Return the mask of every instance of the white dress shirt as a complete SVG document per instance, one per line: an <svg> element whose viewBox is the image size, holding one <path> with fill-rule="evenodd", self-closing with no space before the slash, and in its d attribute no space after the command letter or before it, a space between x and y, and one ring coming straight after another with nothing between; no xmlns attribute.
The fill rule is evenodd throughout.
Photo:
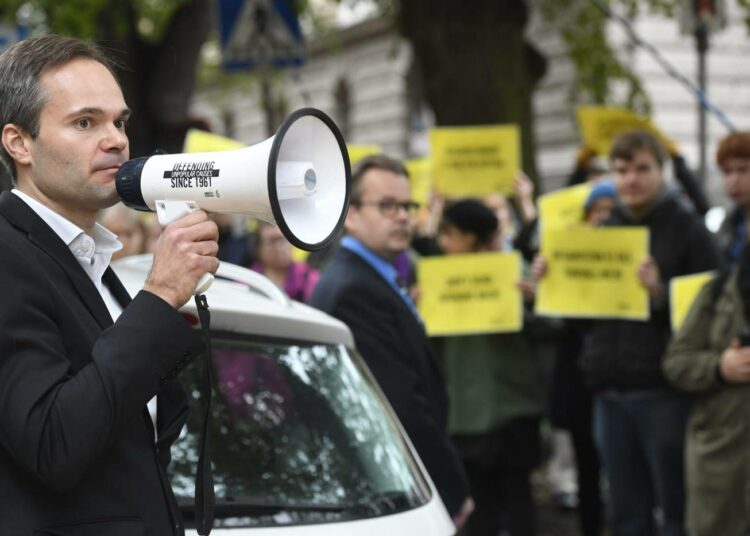
<svg viewBox="0 0 750 536"><path fill-rule="evenodd" d="M110 290L102 281L102 277L110 263L112 255L123 247L116 235L96 222L90 237L83 230L65 218L27 194L17 189L11 191L25 202L64 242L79 262L101 296L114 322L122 312L122 308L112 294ZM157 400L155 396L146 404L156 431L156 422Z"/></svg>

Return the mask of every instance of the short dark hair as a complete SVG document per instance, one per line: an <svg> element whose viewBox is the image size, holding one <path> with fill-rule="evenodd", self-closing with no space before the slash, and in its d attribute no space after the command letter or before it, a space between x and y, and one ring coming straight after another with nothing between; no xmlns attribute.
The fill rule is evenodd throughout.
<svg viewBox="0 0 750 536"><path fill-rule="evenodd" d="M447 222L465 233L469 233L475 235L482 246L490 244L493 238L500 229L499 221L494 212L480 201L476 199L462 199L449 204L442 213L442 222Z"/></svg>
<svg viewBox="0 0 750 536"><path fill-rule="evenodd" d="M47 98L40 84L41 76L47 71L79 58L85 58L101 63L116 77L114 71L114 63L94 44L74 38L51 34L24 40L13 45L0 56L0 125L13 124L35 138L39 133L41 111L45 104ZM14 161L0 143L0 157L15 181L17 174Z"/></svg>
<svg viewBox="0 0 750 536"><path fill-rule="evenodd" d="M721 140L718 147L716 157L717 164L721 167L725 165L727 160L731 158L737 158L750 159L750 132L732 132Z"/></svg>
<svg viewBox="0 0 750 536"><path fill-rule="evenodd" d="M387 171L409 178L408 171L402 162L398 160L383 154L378 154L365 157L356 164L352 172L351 199L351 203L355 204L361 201L362 188L361 187L362 179L366 172L373 169L378 169Z"/></svg>
<svg viewBox="0 0 750 536"><path fill-rule="evenodd" d="M650 152L655 158L660 168L662 167L666 159L666 152L661 142L652 134L644 130L632 130L618 135L614 140L611 147L609 156L610 160L620 159L628 161L632 159L636 152L643 150Z"/></svg>

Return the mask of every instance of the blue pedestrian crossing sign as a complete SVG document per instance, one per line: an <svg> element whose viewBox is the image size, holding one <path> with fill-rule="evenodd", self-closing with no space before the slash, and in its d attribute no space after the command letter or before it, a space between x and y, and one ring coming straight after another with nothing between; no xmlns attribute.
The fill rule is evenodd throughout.
<svg viewBox="0 0 750 536"><path fill-rule="evenodd" d="M220 40L222 52L222 65L225 70L233 71L254 69L261 65L272 66L278 68L298 66L304 62L304 42L293 0L219 0L219 12Z"/></svg>

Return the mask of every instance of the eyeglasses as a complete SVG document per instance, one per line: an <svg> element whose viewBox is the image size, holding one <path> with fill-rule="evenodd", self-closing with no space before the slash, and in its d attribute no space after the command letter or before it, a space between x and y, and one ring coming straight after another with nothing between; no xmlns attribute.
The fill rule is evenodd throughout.
<svg viewBox="0 0 750 536"><path fill-rule="evenodd" d="M356 202L352 202L353 205L358 206L373 206L377 207L382 215L389 218L393 218L398 215L399 209L403 209L409 216L415 215L420 206L420 204L413 201L403 202L384 200L385 201L373 202L368 202L362 201Z"/></svg>

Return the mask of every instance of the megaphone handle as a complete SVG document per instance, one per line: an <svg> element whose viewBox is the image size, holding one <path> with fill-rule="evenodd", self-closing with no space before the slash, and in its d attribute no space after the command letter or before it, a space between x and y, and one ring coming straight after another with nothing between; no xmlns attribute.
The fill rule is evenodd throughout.
<svg viewBox="0 0 750 536"><path fill-rule="evenodd" d="M182 217L199 209L196 203L189 201L158 200L155 202L157 217L160 225L165 226ZM209 273L205 273L200 279L195 290L194 294L199 295L205 292L212 284L214 280L213 274Z"/></svg>
<svg viewBox="0 0 750 536"><path fill-rule="evenodd" d="M212 284L214 280L214 276L211 272L207 272L201 277L198 283L194 294L197 295L203 294Z"/></svg>

